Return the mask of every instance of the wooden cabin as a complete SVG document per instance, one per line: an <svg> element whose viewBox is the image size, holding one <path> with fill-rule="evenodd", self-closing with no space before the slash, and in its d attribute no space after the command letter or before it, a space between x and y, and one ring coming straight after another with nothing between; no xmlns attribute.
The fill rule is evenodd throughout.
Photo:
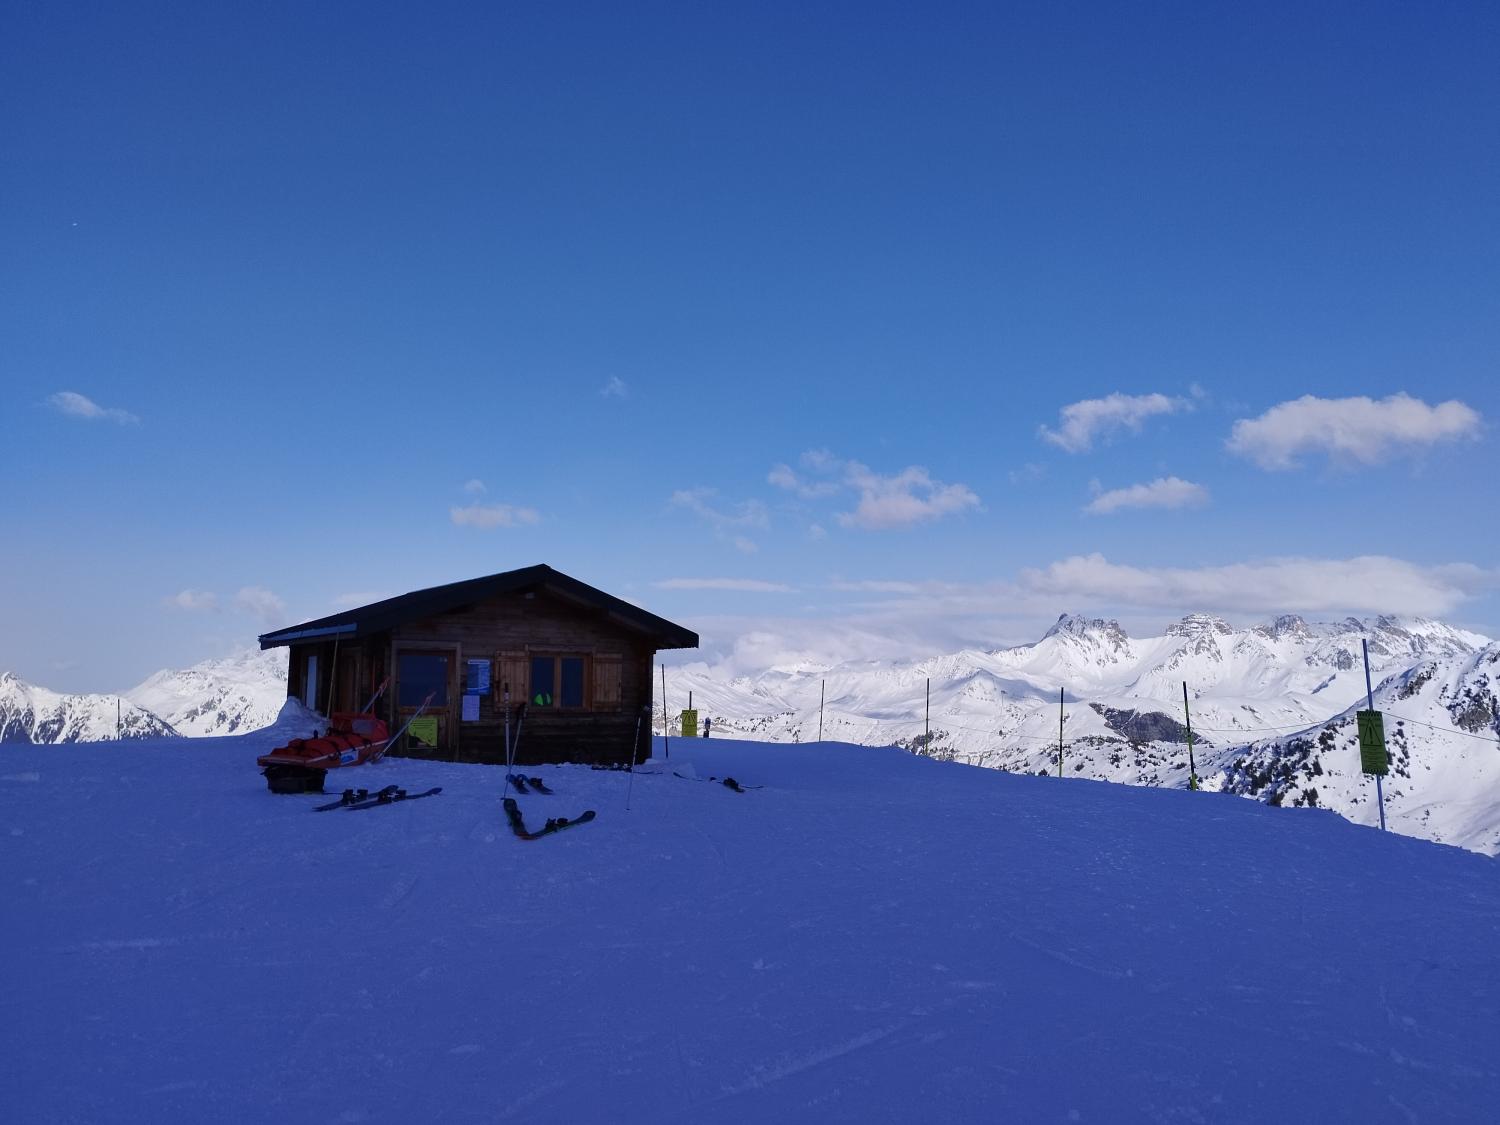
<svg viewBox="0 0 1500 1125"><path fill-rule="evenodd" d="M542 564L411 593L259 636L261 649L289 646L288 696L323 714L360 710L388 676L387 690L373 709L397 729L431 696L430 703L391 752L408 756L474 762L504 763L507 709L514 738L523 701L527 704L516 752L518 762L624 763L649 758L653 668L658 650L698 647L697 634Z"/></svg>

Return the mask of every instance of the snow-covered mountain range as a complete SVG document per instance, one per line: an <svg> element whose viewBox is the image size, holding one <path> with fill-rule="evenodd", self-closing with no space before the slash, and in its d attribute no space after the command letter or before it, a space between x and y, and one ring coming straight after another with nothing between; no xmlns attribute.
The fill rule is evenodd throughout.
<svg viewBox="0 0 1500 1125"><path fill-rule="evenodd" d="M182 671L161 670L124 694L132 703L161 717L184 736L206 736L240 734L268 726L275 721L287 697L287 649L244 650L226 658L207 660Z"/></svg>
<svg viewBox="0 0 1500 1125"><path fill-rule="evenodd" d="M158 716L117 695L56 693L27 683L8 672L0 674L0 744L43 744L168 737L175 736L179 732Z"/></svg>
<svg viewBox="0 0 1500 1125"><path fill-rule="evenodd" d="M669 684L673 713L685 705L689 690L700 713L712 715L720 730L802 741L817 737L820 692L825 738L920 745L930 683L932 752L979 764L1015 766L1014 753L1033 743L1056 751L1060 690L1063 696L1065 746L1093 739L1157 742L1139 724L1168 721L1184 726L1183 683L1188 684L1192 723L1199 739L1221 744L1301 729L1339 713L1365 694L1360 642L1367 639L1376 681L1421 662L1468 656L1489 643L1489 638L1428 620L1388 618L1317 624L1289 615L1249 629L1235 629L1222 619L1194 613L1171 625L1160 637L1132 638L1115 622L1065 615L1036 643L991 651L969 650L911 662L854 662L823 668L774 668L755 676L728 678L702 664L683 666Z"/></svg>
<svg viewBox="0 0 1500 1125"><path fill-rule="evenodd" d="M125 739L239 734L274 724L286 699L286 650L257 651L247 650L222 659L208 660L181 671L161 670L133 688L116 694L63 694L29 684L10 673L0 674L0 743L59 743L112 740L118 736Z"/></svg>
<svg viewBox="0 0 1500 1125"><path fill-rule="evenodd" d="M1186 787L1189 774L1187 724L1192 721L1195 770L1205 789L1222 789L1274 803L1318 804L1360 821L1375 821L1374 784L1361 773L1353 738L1355 710L1366 705L1362 642L1368 643L1377 706L1387 711L1388 737L1409 747L1416 775L1387 784L1387 818L1398 831L1500 853L1500 720L1494 716L1496 646L1489 638L1433 621L1392 617L1313 624L1290 614L1246 629L1200 613L1186 616L1157 637L1131 638L1116 622L1065 615L1036 643L992 651L969 650L919 661L773 669L756 676L728 678L701 664L681 668L669 685L672 712L686 705L689 690L700 716L713 716L714 734L800 742L818 738L822 694L822 737L872 744L896 743L938 757L1014 771L1056 773L1061 739L1064 774L1132 784Z"/></svg>

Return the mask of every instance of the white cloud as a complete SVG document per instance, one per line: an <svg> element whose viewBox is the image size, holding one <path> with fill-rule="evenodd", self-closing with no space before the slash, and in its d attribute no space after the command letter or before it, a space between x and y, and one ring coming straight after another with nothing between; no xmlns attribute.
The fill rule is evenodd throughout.
<svg viewBox="0 0 1500 1125"><path fill-rule="evenodd" d="M1193 409L1191 402L1157 393L1133 396L1116 392L1104 398L1083 400L1063 407L1060 412L1060 426L1056 431L1042 425L1038 432L1043 439L1071 453L1087 452L1096 440L1121 429L1139 431L1144 421L1155 415L1170 414Z"/></svg>
<svg viewBox="0 0 1500 1125"><path fill-rule="evenodd" d="M1136 484L1125 488L1101 492L1083 510L1092 514L1106 514L1127 508L1163 508L1172 509L1205 504L1210 496L1203 486L1173 476L1158 479L1146 484Z"/></svg>
<svg viewBox="0 0 1500 1125"><path fill-rule="evenodd" d="M756 500L749 500L736 505L729 511L722 510L709 503L718 493L709 487L675 491L671 498L671 504L688 509L719 529L738 528L765 529L769 527L769 514L765 504Z"/></svg>
<svg viewBox="0 0 1500 1125"><path fill-rule="evenodd" d="M813 499L834 495L844 487L840 480L815 480L804 478L786 464L776 464L767 476L768 482L782 489L793 492L803 499ZM805 452L800 458L800 462L805 470L818 475L836 473L843 467L841 462L825 449Z"/></svg>
<svg viewBox="0 0 1500 1125"><path fill-rule="evenodd" d="M924 467L912 466L893 476L882 476L857 461L844 461L825 449L805 451L798 460L807 475L796 472L788 464L775 464L768 475L768 482L807 500L829 497L853 490L860 494L855 510L834 515L841 525L877 530L906 527L981 505L978 496L964 484L949 485L932 479ZM819 526L813 533L814 538L826 533Z"/></svg>
<svg viewBox="0 0 1500 1125"><path fill-rule="evenodd" d="M729 616L696 617L694 622L702 639L698 656L702 662L735 675L760 673L768 669L830 668L845 661L905 660L938 654L960 646L955 637L927 621L896 622L891 620L868 622L857 619L774 617L761 615L737 617Z"/></svg>
<svg viewBox="0 0 1500 1125"><path fill-rule="evenodd" d="M1402 392L1377 401L1365 396L1329 400L1309 395L1273 407L1257 418L1236 420L1226 448L1268 470L1292 469L1300 454L1321 452L1336 460L1372 464L1443 441L1478 437L1481 416L1466 404L1452 400L1431 406Z"/></svg>
<svg viewBox="0 0 1500 1125"><path fill-rule="evenodd" d="M684 508L700 517L711 526L718 541L731 543L739 552L749 554L758 551L758 544L743 532L747 530L764 530L770 527L769 512L765 504L757 500L749 500L730 506L727 510L710 503L718 494L713 488L697 488L675 491L670 499L671 506Z"/></svg>
<svg viewBox="0 0 1500 1125"><path fill-rule="evenodd" d="M460 526L470 526L485 530L497 528L536 524L541 520L539 514L533 509L505 504L483 505L476 502L465 507L450 507L450 517L453 524Z"/></svg>
<svg viewBox="0 0 1500 1125"><path fill-rule="evenodd" d="M599 392L602 397L623 399L628 397L629 391L626 383L617 376L611 376L604 386Z"/></svg>
<svg viewBox="0 0 1500 1125"><path fill-rule="evenodd" d="M874 530L900 529L980 506L979 497L965 485L934 481L923 467L912 466L893 476L882 476L855 462L849 462L846 469L846 481L861 494L855 511L837 514L836 518L842 525Z"/></svg>
<svg viewBox="0 0 1500 1125"><path fill-rule="evenodd" d="M1350 614L1444 615L1467 600L1500 588L1500 570L1461 564L1426 567L1391 558L1314 559L1296 558L1193 568L1143 568L1117 565L1095 555L1061 560L1045 568L1023 571L1017 580L962 583L928 580L835 580L820 588L817 604L804 609L808 615L700 616L693 621L703 639L701 659L726 665L735 674L782 668L828 666L847 660L918 659L963 648L992 649L1039 639L1062 611L1086 611L1114 617L1138 636L1158 635L1166 622L1193 611L1261 617L1297 611L1327 619Z"/></svg>
<svg viewBox="0 0 1500 1125"><path fill-rule="evenodd" d="M463 491L471 495L482 495L487 492L487 488L483 481L477 478L472 478L463 484Z"/></svg>
<svg viewBox="0 0 1500 1125"><path fill-rule="evenodd" d="M924 589L923 584L907 581L875 580L835 580L827 584L829 589L841 592L900 594L908 595L921 593Z"/></svg>
<svg viewBox="0 0 1500 1125"><path fill-rule="evenodd" d="M204 611L216 609L218 604L217 596L213 592L184 589L177 594L164 599L164 604L173 608L194 612Z"/></svg>
<svg viewBox="0 0 1500 1125"><path fill-rule="evenodd" d="M674 578L654 583L657 588L677 590L716 590L741 592L786 593L795 592L795 588L786 584L752 579L726 578Z"/></svg>
<svg viewBox="0 0 1500 1125"><path fill-rule="evenodd" d="M139 417L123 409L102 407L84 395L71 391L61 391L51 395L45 400L46 404L69 416L90 420L105 420L123 424L134 424L139 422Z"/></svg>
<svg viewBox="0 0 1500 1125"><path fill-rule="evenodd" d="M272 592L261 587L244 587L237 592L234 601L236 608L259 618L266 627L276 627L285 621L285 603L281 598Z"/></svg>
<svg viewBox="0 0 1500 1125"><path fill-rule="evenodd" d="M1377 613L1434 616L1446 615L1467 599L1489 589L1500 588L1500 570L1487 570L1468 564L1425 566L1383 556L1365 556L1347 559L1282 558L1199 568L1139 567L1111 563L1098 553L1061 560L1041 569L1023 570L1019 583L1026 593L1052 598L1062 606L1124 606L1165 608L1174 612L1205 611L1264 613Z"/></svg>

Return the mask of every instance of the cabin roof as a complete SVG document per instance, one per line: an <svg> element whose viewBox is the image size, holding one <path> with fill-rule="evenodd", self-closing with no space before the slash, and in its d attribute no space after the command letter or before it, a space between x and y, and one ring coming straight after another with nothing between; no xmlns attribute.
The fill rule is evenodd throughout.
<svg viewBox="0 0 1500 1125"><path fill-rule="evenodd" d="M652 638L658 649L696 648L700 642L697 634L547 566L538 565L416 591L258 636L261 649L339 638L364 637L388 630L404 622L458 609L498 595L544 590L560 599L596 609L624 627Z"/></svg>

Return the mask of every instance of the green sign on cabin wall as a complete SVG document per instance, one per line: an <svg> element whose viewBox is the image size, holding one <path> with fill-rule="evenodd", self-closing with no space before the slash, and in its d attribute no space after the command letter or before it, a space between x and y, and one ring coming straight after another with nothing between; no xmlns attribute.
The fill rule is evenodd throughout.
<svg viewBox="0 0 1500 1125"><path fill-rule="evenodd" d="M697 721L698 713L696 709L684 709L681 713L681 737L697 737Z"/></svg>
<svg viewBox="0 0 1500 1125"><path fill-rule="evenodd" d="M1377 710L1359 710L1357 714L1358 729L1362 770L1365 774L1382 775L1388 774L1388 758L1383 729L1383 714Z"/></svg>
<svg viewBox="0 0 1500 1125"><path fill-rule="evenodd" d="M408 734L413 740L421 743L426 746L436 746L438 735L438 721L436 717L429 716L413 719L408 728Z"/></svg>

